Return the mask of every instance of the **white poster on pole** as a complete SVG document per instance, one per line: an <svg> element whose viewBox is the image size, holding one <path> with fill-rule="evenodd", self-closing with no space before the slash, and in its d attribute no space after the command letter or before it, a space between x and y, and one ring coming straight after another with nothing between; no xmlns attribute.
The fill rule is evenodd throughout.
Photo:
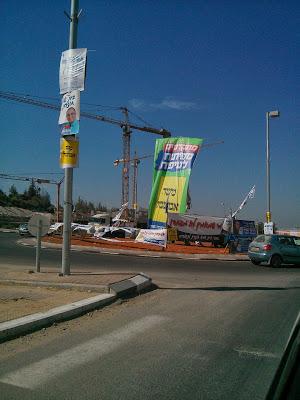
<svg viewBox="0 0 300 400"><path fill-rule="evenodd" d="M274 231L274 223L272 222L267 222L269 223L264 223L264 234L267 235L273 235Z"/></svg>
<svg viewBox="0 0 300 400"><path fill-rule="evenodd" d="M70 49L63 52L61 57L60 66L59 76L60 92L62 94L76 90L83 91L84 89L85 74L86 62L87 48L81 48L79 49Z"/></svg>

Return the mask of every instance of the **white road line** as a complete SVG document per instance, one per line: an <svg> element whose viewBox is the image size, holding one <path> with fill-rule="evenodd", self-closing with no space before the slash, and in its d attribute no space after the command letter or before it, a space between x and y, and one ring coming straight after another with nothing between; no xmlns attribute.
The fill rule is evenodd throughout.
<svg viewBox="0 0 300 400"><path fill-rule="evenodd" d="M160 258L163 256L155 255L141 254L137 254L137 256L141 257L156 258Z"/></svg>
<svg viewBox="0 0 300 400"><path fill-rule="evenodd" d="M240 358L254 358L256 359L261 358L279 358L279 355L278 355L274 353L266 352L262 350L258 349L245 349L241 348L243 349L234 349L234 351L238 352Z"/></svg>
<svg viewBox="0 0 300 400"><path fill-rule="evenodd" d="M0 378L0 382L24 388L33 389L44 384L49 380L64 373L69 370L100 358L105 355L112 352L133 338L161 323L169 319L158 315L151 315L130 323L124 327L114 331L104 336L98 337L48 358L43 359L4 375Z"/></svg>

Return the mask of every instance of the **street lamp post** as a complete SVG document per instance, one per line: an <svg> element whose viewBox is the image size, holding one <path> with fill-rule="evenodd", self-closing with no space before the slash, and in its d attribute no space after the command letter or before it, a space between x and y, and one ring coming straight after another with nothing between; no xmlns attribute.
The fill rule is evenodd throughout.
<svg viewBox="0 0 300 400"><path fill-rule="evenodd" d="M266 222L271 222L271 205L270 184L270 152L269 131L269 118L275 118L280 116L280 112L277 110L272 111L266 112L266 163L267 183L267 207L266 218Z"/></svg>

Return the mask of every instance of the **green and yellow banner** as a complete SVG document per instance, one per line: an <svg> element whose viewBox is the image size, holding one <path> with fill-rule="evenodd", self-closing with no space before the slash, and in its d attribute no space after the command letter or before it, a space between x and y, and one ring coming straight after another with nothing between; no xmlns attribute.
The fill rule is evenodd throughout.
<svg viewBox="0 0 300 400"><path fill-rule="evenodd" d="M187 206L187 192L191 170L197 154L201 147L203 139L197 138L178 137L176 138L156 139L156 143L154 159L154 169L152 185L152 189L149 206L148 224L150 228L161 228L166 226L167 218L167 213L185 213Z"/></svg>

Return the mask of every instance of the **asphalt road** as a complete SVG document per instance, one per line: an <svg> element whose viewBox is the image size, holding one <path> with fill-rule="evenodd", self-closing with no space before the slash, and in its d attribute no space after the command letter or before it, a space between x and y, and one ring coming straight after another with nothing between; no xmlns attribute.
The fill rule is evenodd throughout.
<svg viewBox="0 0 300 400"><path fill-rule="evenodd" d="M271 287L283 288L287 287L300 286L300 268L286 267L278 269L273 269L269 267L254 266L249 261L229 261L181 260L132 256L122 255L86 253L71 251L71 271L125 272L143 272L150 275L156 284L164 288L175 287L186 288L195 287L199 288L214 287L230 287L235 288L240 287L267 288ZM0 232L0 268L8 268L33 269L35 265L35 248L15 244L21 238L15 233L6 233ZM41 253L41 269L55 269L60 273L61 267L61 250L44 248Z"/></svg>
<svg viewBox="0 0 300 400"><path fill-rule="evenodd" d="M255 267L247 262L227 262L151 259L135 257L75 253L71 264L76 268L143 271L154 277L160 289L112 306L75 320L63 323L40 332L0 345L0 387L1 399L193 399L240 399L264 399L300 307L300 270L293 268L272 269L265 267ZM34 250L15 245L15 235L0 234L0 267L18 266L22 268L34 261ZM57 269L61 255L55 250L43 250L44 265Z"/></svg>

